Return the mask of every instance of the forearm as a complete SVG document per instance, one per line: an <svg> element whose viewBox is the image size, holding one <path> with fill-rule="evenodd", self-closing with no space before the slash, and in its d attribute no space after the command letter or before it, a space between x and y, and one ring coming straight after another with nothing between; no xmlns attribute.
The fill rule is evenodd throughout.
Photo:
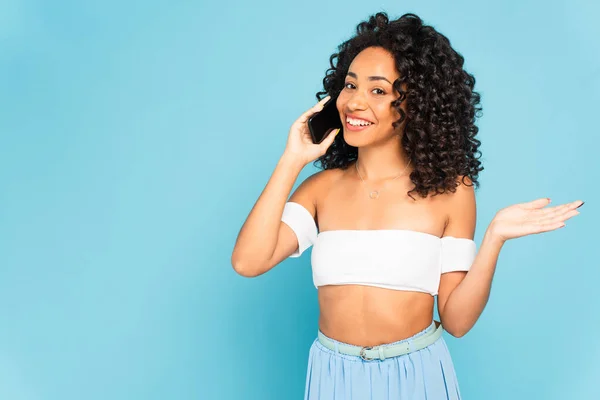
<svg viewBox="0 0 600 400"><path fill-rule="evenodd" d="M482 313L488 301L491 289L492 280L494 275L500 251L503 245L504 241L495 236L490 226L486 232L478 252L469 271L448 297L440 317L446 330L455 336L460 337L467 333L474 325Z"/></svg>
<svg viewBox="0 0 600 400"><path fill-rule="evenodd" d="M258 265L272 256L277 244L280 223L283 209L295 182L304 165L303 163L293 156L284 154L280 159L271 177L249 214L238 235L232 255L232 263L235 267L241 265Z"/></svg>

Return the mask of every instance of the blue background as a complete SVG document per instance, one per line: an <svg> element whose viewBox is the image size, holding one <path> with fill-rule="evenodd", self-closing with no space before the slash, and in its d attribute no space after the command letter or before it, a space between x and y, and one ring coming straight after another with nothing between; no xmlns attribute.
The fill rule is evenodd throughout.
<svg viewBox="0 0 600 400"><path fill-rule="evenodd" d="M20 400L171 399L300 399L303 393L308 349L317 332L318 307L310 270L310 251L253 280L236 275L229 262L236 235L283 152L290 124L315 101L331 52L354 32L356 23L383 9L393 17L413 11L440 30L466 58L466 68L476 76L484 110L479 125L485 171L479 177L477 243L499 208L547 196L556 204L581 199L587 202L565 229L508 241L501 253L490 301L477 325L462 340L446 335L465 399L598 399L600 370L598 269L598 106L600 98L600 6L590 1L422 1L384 2L306 0L301 2L75 1L54 2L2 0L0 12L0 399ZM311 164L303 170L298 183L316 170Z"/></svg>

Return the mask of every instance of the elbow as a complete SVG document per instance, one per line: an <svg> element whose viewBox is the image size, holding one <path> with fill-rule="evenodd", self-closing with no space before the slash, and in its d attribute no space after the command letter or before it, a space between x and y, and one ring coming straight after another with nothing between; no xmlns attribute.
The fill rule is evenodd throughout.
<svg viewBox="0 0 600 400"><path fill-rule="evenodd" d="M450 325L448 326L444 326L444 330L454 337L457 338L461 338L467 334L469 330L468 328L464 327L459 327Z"/></svg>
<svg viewBox="0 0 600 400"><path fill-rule="evenodd" d="M451 330L445 329L449 334L456 338L461 338L469 331L463 330Z"/></svg>
<svg viewBox="0 0 600 400"><path fill-rule="evenodd" d="M444 330L454 337L457 338L461 338L467 334L470 329L469 327L463 324L454 322L446 318L442 318L441 321Z"/></svg>
<svg viewBox="0 0 600 400"><path fill-rule="evenodd" d="M236 273L241 276L244 277L250 278L258 276L259 274L244 266L238 263L232 263L233 268Z"/></svg>
<svg viewBox="0 0 600 400"><path fill-rule="evenodd" d="M231 264L234 270L238 275L249 278L256 277L260 274L259 269L255 268L252 268L252 263L245 262L237 257L234 252L231 259Z"/></svg>

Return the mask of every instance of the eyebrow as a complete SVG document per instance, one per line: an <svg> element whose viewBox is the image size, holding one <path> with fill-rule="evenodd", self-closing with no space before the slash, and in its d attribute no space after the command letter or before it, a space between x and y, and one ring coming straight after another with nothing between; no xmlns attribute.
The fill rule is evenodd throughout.
<svg viewBox="0 0 600 400"><path fill-rule="evenodd" d="M367 78L369 79L367 80L372 81L383 80L391 84L392 84L388 79L382 76L371 76ZM352 77L356 79L358 79L357 75L353 72L348 71L347 75Z"/></svg>

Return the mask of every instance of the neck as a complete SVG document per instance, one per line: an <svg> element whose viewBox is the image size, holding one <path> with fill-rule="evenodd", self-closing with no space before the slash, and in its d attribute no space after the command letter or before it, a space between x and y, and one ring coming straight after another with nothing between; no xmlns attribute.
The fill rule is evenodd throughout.
<svg viewBox="0 0 600 400"><path fill-rule="evenodd" d="M358 155L357 166L363 179L374 181L380 180L393 179L401 173L407 177L413 169L412 163L407 166L409 159L404 151L399 152L397 146L387 146L378 148L358 148Z"/></svg>

